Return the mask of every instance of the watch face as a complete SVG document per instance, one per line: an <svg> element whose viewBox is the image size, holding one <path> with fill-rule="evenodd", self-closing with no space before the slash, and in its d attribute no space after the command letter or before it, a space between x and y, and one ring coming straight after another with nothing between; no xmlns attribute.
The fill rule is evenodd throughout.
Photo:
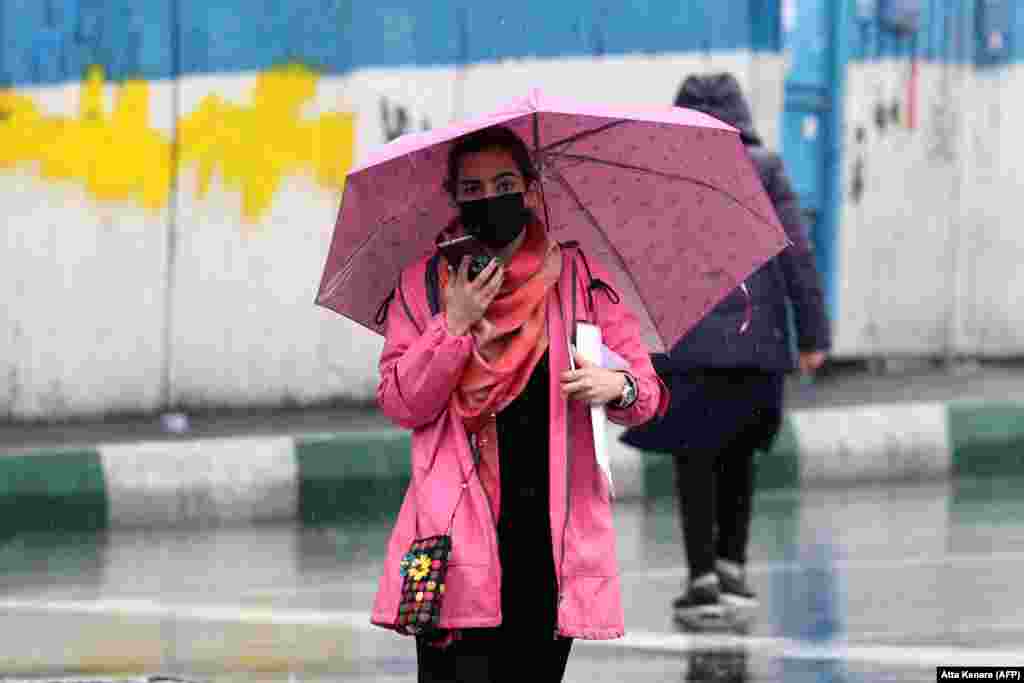
<svg viewBox="0 0 1024 683"><path fill-rule="evenodd" d="M634 382L630 379L628 377L623 391L623 402L627 403L635 399L636 392L636 388Z"/></svg>

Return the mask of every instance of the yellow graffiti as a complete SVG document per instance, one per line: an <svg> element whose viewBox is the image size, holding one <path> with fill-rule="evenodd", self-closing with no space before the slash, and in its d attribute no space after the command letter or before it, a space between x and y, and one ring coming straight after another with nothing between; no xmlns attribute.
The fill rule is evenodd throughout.
<svg viewBox="0 0 1024 683"><path fill-rule="evenodd" d="M233 104L214 94L207 96L193 112L177 123L179 166L195 164L198 170L198 197L204 197L218 171L226 187L241 193L242 216L253 222L269 208L284 176L311 172L320 186L342 190L345 176L353 161L354 118L348 113L326 113L313 120L303 120L300 109L316 95L318 75L302 65L288 65L259 74L250 106ZM0 90L0 169L35 162L43 179L79 182L94 199L135 201L150 209L166 207L174 181L174 150L169 136L150 127L149 83L129 79L117 89L111 113L104 105L105 76L101 67L90 69L82 85L77 117L46 116L32 99L10 90Z"/></svg>
<svg viewBox="0 0 1024 683"><path fill-rule="evenodd" d="M311 122L300 119L301 107L315 96L317 75L304 66L294 65L272 70L260 75L254 88L252 106L237 106L214 94L206 97L192 114L184 119L179 126L182 162L197 162L199 171L199 197L206 196L213 174L219 169L225 183L241 192L243 215L251 220L268 208L284 176L312 169L318 182L325 187L342 189L346 170L351 166L354 128L351 114L328 113Z"/></svg>

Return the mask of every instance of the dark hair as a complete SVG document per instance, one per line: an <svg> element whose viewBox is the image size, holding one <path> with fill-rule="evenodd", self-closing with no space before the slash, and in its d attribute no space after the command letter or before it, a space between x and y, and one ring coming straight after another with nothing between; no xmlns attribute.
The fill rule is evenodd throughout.
<svg viewBox="0 0 1024 683"><path fill-rule="evenodd" d="M445 190L453 197L456 193L460 161L464 156L492 149L500 149L510 153L527 185L539 178L539 174L534 164L532 156L526 144L515 132L505 126L492 126L469 134L457 139L449 151L446 179L443 184Z"/></svg>

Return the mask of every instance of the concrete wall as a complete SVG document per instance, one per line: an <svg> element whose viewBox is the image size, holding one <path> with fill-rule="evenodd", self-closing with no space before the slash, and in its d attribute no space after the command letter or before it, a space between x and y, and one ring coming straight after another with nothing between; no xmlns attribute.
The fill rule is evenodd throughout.
<svg viewBox="0 0 1024 683"><path fill-rule="evenodd" d="M4 248L0 252L0 279L5 293L0 322L0 413L16 416L60 416L100 410L118 411L154 408L160 398L167 264L168 181L158 178L168 153L166 142L158 137L171 126L171 93L166 84L151 87L143 83L118 101L113 90L94 80L91 85L71 85L0 93L0 108L8 114L0 122L0 204L3 215ZM151 186L140 180L139 169L145 166Z"/></svg>
<svg viewBox="0 0 1024 683"><path fill-rule="evenodd" d="M983 71L978 74L972 89L978 102L966 112L964 125L970 165L963 170L972 200L965 206L959 276L963 308L960 319L962 347L990 355L1019 356L1024 348L1024 308L1020 304L1024 287L1024 244L1018 210L1024 169L1020 123L1024 118L1024 102L1020 94L1024 85L1024 67L1016 63L1008 67Z"/></svg>
<svg viewBox="0 0 1024 683"><path fill-rule="evenodd" d="M381 339L312 303L338 208L345 170L365 152L406 130L441 125L459 117L482 113L534 86L585 100L662 104L670 102L681 79L691 71L734 70L751 92L758 123L769 140L775 140L783 71L782 58L742 50L707 54L609 56L604 58L518 59L456 67L363 68L344 75L319 75L303 67L285 65L257 72L186 76L178 80L108 83L98 70L82 83L14 88L0 93L3 106L14 113L0 122L0 191L6 227L0 266L10 293L0 318L0 413L11 419L59 418L121 412L154 411L170 404L188 406L305 403L340 397L368 399L374 395ZM171 145L175 119L180 131L177 148Z"/></svg>
<svg viewBox="0 0 1024 683"><path fill-rule="evenodd" d="M372 398L381 339L312 304L348 167L372 149L397 135L487 111L535 86L584 100L660 104L670 102L682 78L693 72L729 70L737 74L751 98L757 125L770 146L778 147L786 62L779 50L779 2L687 3L650 0L625 11L581 0L559 4L527 0L500 9L459 0L436 4L394 0L384 12L372 4L309 0L263 5L255 14L244 0L181 0L177 18L158 0L51 0L0 6L0 199L5 226L0 278L8 293L0 313L0 417L27 419L157 410L172 405L308 403L336 397ZM951 353L1013 355L1024 349L1024 321L1017 301L1022 244L1011 203L1019 184L1020 59L977 68L971 55L971 11L933 1L919 42L917 88L911 88L910 46L869 30L847 70L838 249L836 352L841 356Z"/></svg>
<svg viewBox="0 0 1024 683"><path fill-rule="evenodd" d="M910 59L853 64L848 70L843 194L839 235L840 273L836 352L848 356L908 354L1015 356L1024 349L1024 313L1016 303L1024 279L1019 267L1024 251L1012 198L1020 193L1019 135L1014 124L1020 114L1021 66L1015 65L978 69L972 65L920 62L916 92L912 89Z"/></svg>

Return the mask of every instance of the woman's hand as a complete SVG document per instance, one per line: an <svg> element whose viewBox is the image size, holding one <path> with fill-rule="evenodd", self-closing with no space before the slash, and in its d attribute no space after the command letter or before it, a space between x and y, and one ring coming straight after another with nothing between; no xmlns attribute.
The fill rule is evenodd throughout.
<svg viewBox="0 0 1024 683"><path fill-rule="evenodd" d="M621 398L627 380L623 373L603 368L584 359L574 348L573 353L577 369L563 372L561 376L561 391L568 399L583 401L597 405L604 405Z"/></svg>
<svg viewBox="0 0 1024 683"><path fill-rule="evenodd" d="M451 276L444 292L447 324L450 333L457 336L465 335L484 315L488 307L498 293L503 282L504 268L498 259L493 259L472 282L468 276L470 257L463 257L457 272L449 271Z"/></svg>

